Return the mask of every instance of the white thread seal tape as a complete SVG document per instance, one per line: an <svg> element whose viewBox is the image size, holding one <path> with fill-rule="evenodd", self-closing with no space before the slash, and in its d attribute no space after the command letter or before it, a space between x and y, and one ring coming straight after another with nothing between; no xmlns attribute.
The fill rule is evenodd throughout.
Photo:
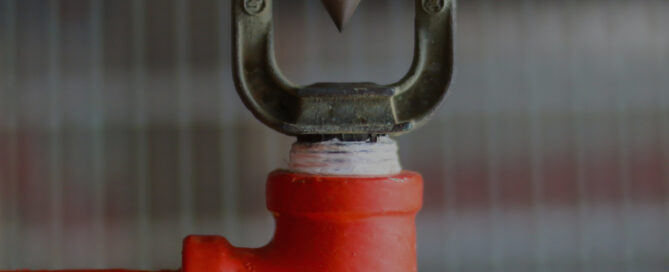
<svg viewBox="0 0 669 272"><path fill-rule="evenodd" d="M290 153L289 167L291 171L313 174L326 175L364 175L373 176L398 174L401 170L398 153L398 148L396 142L387 136L378 137L377 142L361 141L355 142L341 141L337 139L322 142L310 143L305 143L297 142L292 145Z"/></svg>

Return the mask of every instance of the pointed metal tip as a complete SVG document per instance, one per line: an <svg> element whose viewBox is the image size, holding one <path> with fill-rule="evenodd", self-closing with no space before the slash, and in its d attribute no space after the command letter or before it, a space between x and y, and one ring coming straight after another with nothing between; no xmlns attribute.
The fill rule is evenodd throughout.
<svg viewBox="0 0 669 272"><path fill-rule="evenodd" d="M339 31L342 32L345 25L350 19L355 12L361 0L322 0L322 2L325 6L328 12L335 24Z"/></svg>
<svg viewBox="0 0 669 272"><path fill-rule="evenodd" d="M343 22L339 22L335 21L335 24L339 32L342 33L343 31L343 25L341 23Z"/></svg>
<svg viewBox="0 0 669 272"><path fill-rule="evenodd" d="M335 22L335 24L337 28L340 33L344 33L343 32L344 25L339 23ZM344 23L346 22L341 22Z"/></svg>

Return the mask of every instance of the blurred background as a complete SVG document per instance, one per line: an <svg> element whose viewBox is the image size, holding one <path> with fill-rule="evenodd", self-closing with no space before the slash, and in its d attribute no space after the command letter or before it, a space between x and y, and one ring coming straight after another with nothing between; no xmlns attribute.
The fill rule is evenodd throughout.
<svg viewBox="0 0 669 272"><path fill-rule="evenodd" d="M226 235L235 245L254 247L267 243L273 232L272 218L265 208L264 185L268 172L286 166L289 146L295 140L268 129L253 118L236 95L231 78L230 0L70 0L66 1L0 0L0 269L33 268L177 268L180 264L181 238L190 233ZM420 271L668 271L669 263L669 2L661 0L586 0L524 1L460 0L457 9L457 70L446 102L427 126L398 138L404 168L421 172L426 180L425 205L417 220ZM340 35L318 0L277 0L275 4L277 58L285 74L296 83L306 84L318 81L373 81L386 84L397 80L408 71L413 51L413 0L364 0L344 32Z"/></svg>

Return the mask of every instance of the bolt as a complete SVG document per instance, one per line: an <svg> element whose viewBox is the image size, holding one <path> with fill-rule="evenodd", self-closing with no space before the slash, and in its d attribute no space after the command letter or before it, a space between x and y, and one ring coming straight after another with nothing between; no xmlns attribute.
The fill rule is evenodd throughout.
<svg viewBox="0 0 669 272"><path fill-rule="evenodd" d="M264 9L266 5L265 1L263 0L245 0L244 3L244 7L246 12L252 15L255 15L261 13Z"/></svg>
<svg viewBox="0 0 669 272"><path fill-rule="evenodd" d="M424 0L423 3L423 7L425 11L429 13L434 14L441 12L444 8L445 6L445 1L443 0Z"/></svg>

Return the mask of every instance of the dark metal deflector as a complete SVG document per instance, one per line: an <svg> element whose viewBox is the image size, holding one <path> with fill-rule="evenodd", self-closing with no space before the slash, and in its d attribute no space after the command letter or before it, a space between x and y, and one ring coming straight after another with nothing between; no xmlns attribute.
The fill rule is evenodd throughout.
<svg viewBox="0 0 669 272"><path fill-rule="evenodd" d="M322 2L331 17L337 28L341 32L348 21L352 16L355 11L361 0L322 0Z"/></svg>
<svg viewBox="0 0 669 272"><path fill-rule="evenodd" d="M245 104L260 121L280 132L290 135L371 135L406 132L426 121L443 99L451 80L453 68L453 20L454 0L416 0L415 37L415 48L413 64L408 74L397 83L386 85L371 83L319 83L307 86L298 86L292 83L281 74L274 56L272 16L272 0L233 0L233 47L234 77L238 93Z"/></svg>

